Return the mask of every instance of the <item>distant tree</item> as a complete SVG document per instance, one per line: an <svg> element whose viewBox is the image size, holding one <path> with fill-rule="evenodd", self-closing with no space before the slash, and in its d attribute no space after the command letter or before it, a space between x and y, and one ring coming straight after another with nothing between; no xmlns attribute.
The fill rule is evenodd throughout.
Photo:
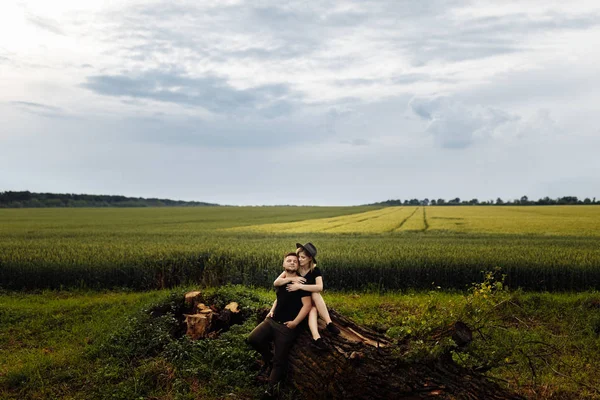
<svg viewBox="0 0 600 400"><path fill-rule="evenodd" d="M525 205L529 203L529 200L527 196L522 196L520 200L520 204L525 204Z"/></svg>
<svg viewBox="0 0 600 400"><path fill-rule="evenodd" d="M579 199L575 196L566 196L558 199L558 204L577 204L578 200Z"/></svg>
<svg viewBox="0 0 600 400"><path fill-rule="evenodd" d="M455 198L449 201L450 204L460 204L460 198L456 197L458 198Z"/></svg>
<svg viewBox="0 0 600 400"><path fill-rule="evenodd" d="M495 204L498 205L503 205L504 203L504 202L499 196L496 200Z"/></svg>
<svg viewBox="0 0 600 400"><path fill-rule="evenodd" d="M435 199L432 199L430 203L432 205L436 205L437 204Z"/></svg>
<svg viewBox="0 0 600 400"><path fill-rule="evenodd" d="M430 202L428 198L426 198L422 200L422 204L425 206L428 206Z"/></svg>
<svg viewBox="0 0 600 400"><path fill-rule="evenodd" d="M590 198L585 198L583 202L585 204L591 204L591 202Z"/></svg>
<svg viewBox="0 0 600 400"><path fill-rule="evenodd" d="M471 200L470 199L469 204L474 205L480 204L479 203L479 202L477 198L475 198Z"/></svg>
<svg viewBox="0 0 600 400"><path fill-rule="evenodd" d="M46 206L51 207L64 207L65 205L61 200L57 198L52 198L54 199L49 199L45 201Z"/></svg>
<svg viewBox="0 0 600 400"><path fill-rule="evenodd" d="M442 205L446 204L446 203L445 199L441 198L439 198L437 199L437 203L438 205Z"/></svg>

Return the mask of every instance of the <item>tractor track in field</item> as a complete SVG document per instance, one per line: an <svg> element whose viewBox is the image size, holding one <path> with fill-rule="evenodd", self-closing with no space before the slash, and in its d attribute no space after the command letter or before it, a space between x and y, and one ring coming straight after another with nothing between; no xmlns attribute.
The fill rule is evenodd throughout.
<svg viewBox="0 0 600 400"><path fill-rule="evenodd" d="M333 226L328 227L324 229L320 230L320 232L323 232L340 227L357 223L364 222L370 220L377 219L388 215L396 211L397 210L393 210L391 211L380 215L364 218L357 220Z"/></svg>
<svg viewBox="0 0 600 400"><path fill-rule="evenodd" d="M401 228L418 210L421 207L417 207L410 215L400 222L400 224L394 228L389 231L391 233L395 232Z"/></svg>

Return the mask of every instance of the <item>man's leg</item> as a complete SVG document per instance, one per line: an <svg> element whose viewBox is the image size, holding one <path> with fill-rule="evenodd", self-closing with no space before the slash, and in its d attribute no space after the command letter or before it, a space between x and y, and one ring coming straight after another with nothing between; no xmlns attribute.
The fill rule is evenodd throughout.
<svg viewBox="0 0 600 400"><path fill-rule="evenodd" d="M258 325L249 335L247 341L250 345L260 353L262 357L265 364L266 365L270 363L272 359L272 356L270 348L270 344L273 339L274 334L274 330L271 324L268 319L266 319Z"/></svg>
<svg viewBox="0 0 600 400"><path fill-rule="evenodd" d="M275 322L271 322L274 324L278 324L274 326L274 348L273 369L272 369L269 381L270 386L274 386L282 380L286 372L289 352L298 334L297 328L293 329L289 329L284 325L280 325Z"/></svg>

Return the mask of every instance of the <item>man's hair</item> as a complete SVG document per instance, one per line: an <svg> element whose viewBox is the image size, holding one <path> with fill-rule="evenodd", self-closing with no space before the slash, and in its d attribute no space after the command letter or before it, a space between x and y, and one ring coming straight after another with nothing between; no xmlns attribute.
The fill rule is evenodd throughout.
<svg viewBox="0 0 600 400"><path fill-rule="evenodd" d="M284 255L284 259L288 257L289 256L293 256L297 258L298 258L298 254L297 256L296 252L289 252Z"/></svg>

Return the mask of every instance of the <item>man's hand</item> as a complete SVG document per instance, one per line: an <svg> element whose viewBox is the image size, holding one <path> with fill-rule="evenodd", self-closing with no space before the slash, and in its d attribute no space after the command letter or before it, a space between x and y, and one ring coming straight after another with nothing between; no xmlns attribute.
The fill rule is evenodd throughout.
<svg viewBox="0 0 600 400"><path fill-rule="evenodd" d="M301 289L301 284L296 282L286 286L287 291L290 292L296 291Z"/></svg>
<svg viewBox="0 0 600 400"><path fill-rule="evenodd" d="M286 321L288 322L284 322L284 325L290 329L295 329L297 325L294 321Z"/></svg>
<svg viewBox="0 0 600 400"><path fill-rule="evenodd" d="M274 314L273 311L269 311L268 315L267 313L267 318L273 318Z"/></svg>
<svg viewBox="0 0 600 400"><path fill-rule="evenodd" d="M303 284L307 281L306 280L304 277L298 276L296 277L290 278L290 282L292 283L296 283Z"/></svg>

